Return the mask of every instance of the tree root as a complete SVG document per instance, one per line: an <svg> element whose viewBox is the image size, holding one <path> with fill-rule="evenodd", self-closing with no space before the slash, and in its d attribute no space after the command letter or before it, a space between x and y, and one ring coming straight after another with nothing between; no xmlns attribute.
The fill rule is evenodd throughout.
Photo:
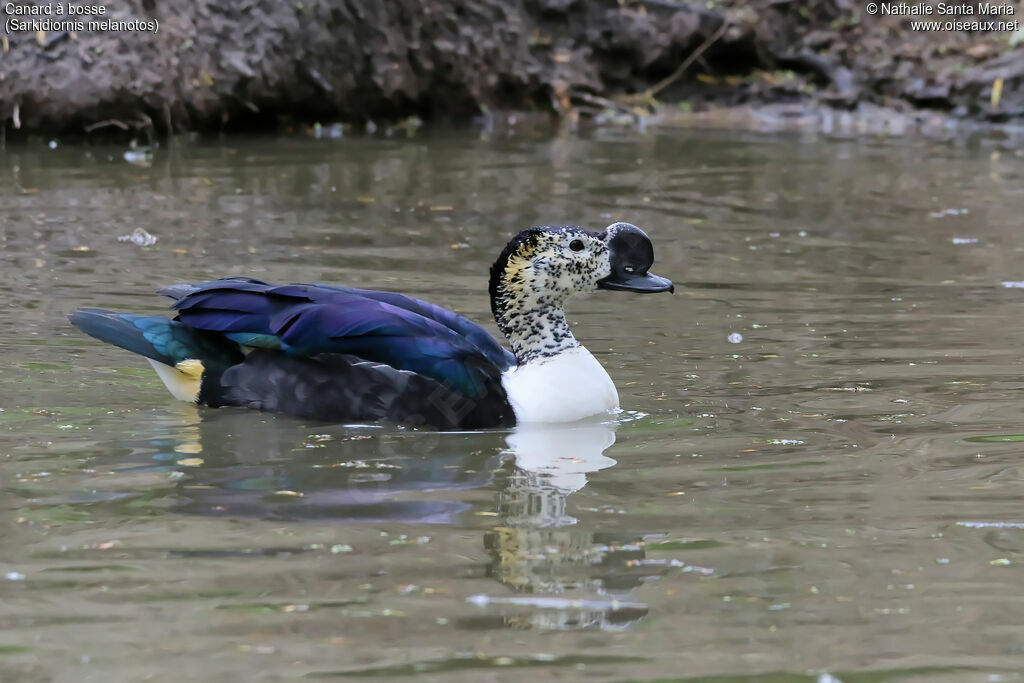
<svg viewBox="0 0 1024 683"><path fill-rule="evenodd" d="M699 59L706 50L723 36L730 26L729 20L723 19L718 29L707 38L678 66L674 72L657 83L641 92L632 94L617 96L614 101L630 107L642 106L652 110L659 106L656 97L661 91L678 80L695 61Z"/></svg>

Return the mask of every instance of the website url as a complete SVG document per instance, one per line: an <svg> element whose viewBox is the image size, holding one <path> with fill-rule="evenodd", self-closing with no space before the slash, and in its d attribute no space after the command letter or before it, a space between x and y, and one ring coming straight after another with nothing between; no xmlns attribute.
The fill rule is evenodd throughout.
<svg viewBox="0 0 1024 683"><path fill-rule="evenodd" d="M910 22L911 30L918 31L997 31L1002 32L1020 30L1021 25L1020 20L1005 21L983 20L966 21L962 20L938 21L923 21L915 20Z"/></svg>

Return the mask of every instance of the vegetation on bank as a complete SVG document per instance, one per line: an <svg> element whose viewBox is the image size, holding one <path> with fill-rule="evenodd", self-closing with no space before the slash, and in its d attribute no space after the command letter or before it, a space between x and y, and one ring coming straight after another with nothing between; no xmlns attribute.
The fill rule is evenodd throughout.
<svg viewBox="0 0 1024 683"><path fill-rule="evenodd" d="M114 133L159 135L173 132L276 128L287 124L337 121L360 125L378 121L466 119L499 110L550 112L564 120L595 116L643 116L669 104L695 113L707 108L793 104L856 110L864 106L939 111L956 118L995 122L1024 119L1024 31L925 30L912 23L919 17L867 12L867 4L845 0L382 0L240 0L235 3L108 0L104 19L147 28L131 31L69 31L54 23L6 33L0 47L0 119L7 137L36 133L51 135ZM1019 21L1013 14L991 19Z"/></svg>

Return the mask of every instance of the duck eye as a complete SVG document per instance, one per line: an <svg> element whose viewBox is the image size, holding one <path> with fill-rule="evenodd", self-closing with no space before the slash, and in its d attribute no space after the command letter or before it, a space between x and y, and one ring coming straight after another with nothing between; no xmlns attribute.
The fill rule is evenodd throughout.
<svg viewBox="0 0 1024 683"><path fill-rule="evenodd" d="M572 251L577 252L582 251L585 247L584 243L578 239L574 239L569 246Z"/></svg>

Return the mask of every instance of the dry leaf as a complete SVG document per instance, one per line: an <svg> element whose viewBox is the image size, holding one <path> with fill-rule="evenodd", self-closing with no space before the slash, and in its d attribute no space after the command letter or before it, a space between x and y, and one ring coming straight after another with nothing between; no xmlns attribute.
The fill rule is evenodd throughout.
<svg viewBox="0 0 1024 683"><path fill-rule="evenodd" d="M996 78L993 84L990 100L993 109L998 108L1001 97L1003 86L1003 78Z"/></svg>

